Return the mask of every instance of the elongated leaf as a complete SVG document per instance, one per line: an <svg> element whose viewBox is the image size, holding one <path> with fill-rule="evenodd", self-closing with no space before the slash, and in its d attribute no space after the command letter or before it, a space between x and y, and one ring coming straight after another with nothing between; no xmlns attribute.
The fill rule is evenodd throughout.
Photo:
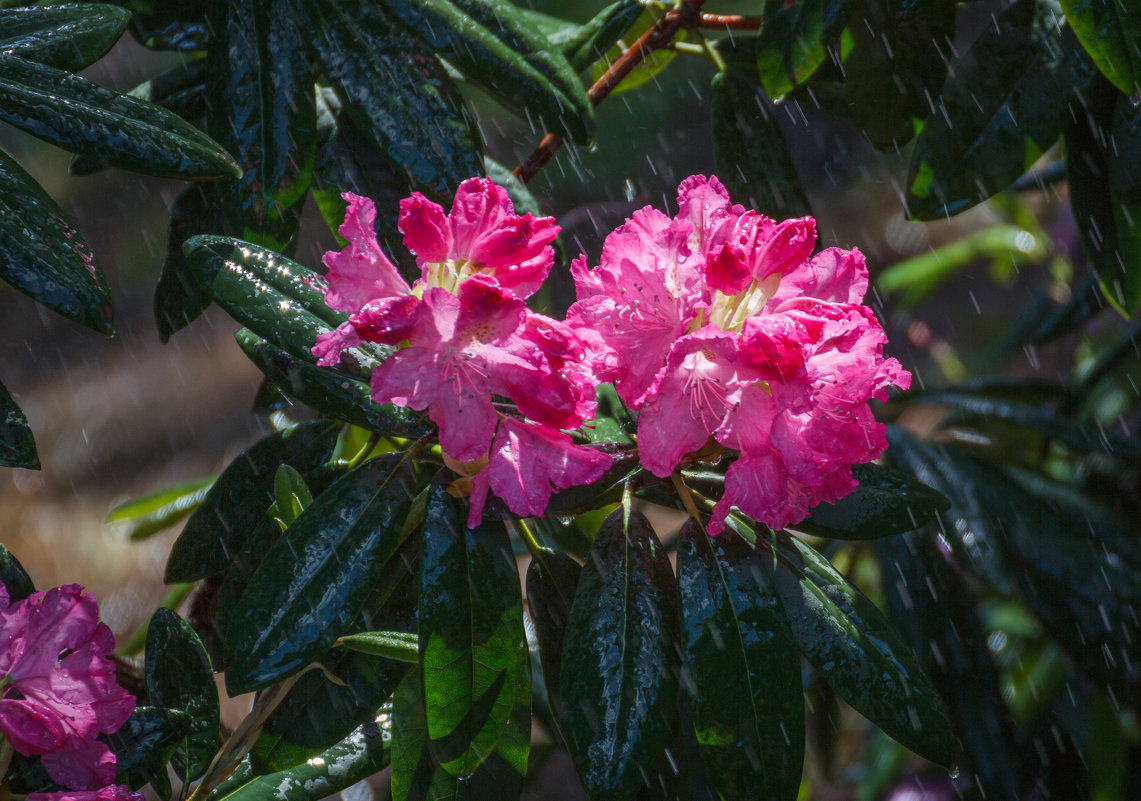
<svg viewBox="0 0 1141 801"><path fill-rule="evenodd" d="M724 47L727 69L713 78L711 101L715 161L719 175L735 199L778 219L806 215L811 211L786 142L777 122L777 110L756 83L752 58L752 43L741 39L735 47Z"/></svg>
<svg viewBox="0 0 1141 801"><path fill-rule="evenodd" d="M332 369L319 367L297 358L267 342L246 329L240 329L236 336L239 345L261 371L286 394L327 415L353 424L365 429L392 436L413 437L425 434L429 427L422 421L423 414L389 404L380 405L372 401L369 385L365 382Z"/></svg>
<svg viewBox="0 0 1141 801"><path fill-rule="evenodd" d="M101 737L118 757L116 768L116 783L125 785L134 790L151 781L163 771L174 754L179 742L183 740L190 731L191 719L187 713L179 710L149 706L136 708L130 719L118 731Z"/></svg>
<svg viewBox="0 0 1141 801"><path fill-rule="evenodd" d="M580 142L589 141L593 126L593 111L582 84L564 55L527 19L519 8L504 0L434 0L430 3L419 0L381 0L390 13L438 54L508 107L531 119L539 119L548 130Z"/></svg>
<svg viewBox="0 0 1141 801"><path fill-rule="evenodd" d="M190 717L189 728L184 738L176 744L172 759L175 771L182 781L194 780L204 774L219 746L219 699L209 658L193 629L172 610L159 607L148 623L146 644L146 684L150 700L157 705L186 712Z"/></svg>
<svg viewBox="0 0 1141 801"><path fill-rule="evenodd" d="M1127 0L1059 0L1071 27L1102 73L1122 92L1128 95L1141 95L1141 8Z"/></svg>
<svg viewBox="0 0 1141 801"><path fill-rule="evenodd" d="M304 473L324 463L330 456L337 438L337 424L321 420L302 424L264 438L247 449L226 468L208 492L202 504L192 515L172 548L164 579L168 583L191 581L221 572L227 568L229 561L258 523L267 519L266 511L273 500L272 489L274 476L279 465L286 462Z"/></svg>
<svg viewBox="0 0 1141 801"><path fill-rule="evenodd" d="M4 386L0 383L0 466L39 469L39 461L32 432L26 417ZM0 242L4 235L0 232Z"/></svg>
<svg viewBox="0 0 1141 801"><path fill-rule="evenodd" d="M414 633L383 631L372 631L340 637L338 644L346 648L363 653L418 664L419 660L418 635Z"/></svg>
<svg viewBox="0 0 1141 801"><path fill-rule="evenodd" d="M853 465L853 474L860 486L850 494L833 503L823 503L814 508L810 517L792 527L813 535L841 539L867 539L893 535L919 528L950 507L950 503L942 494L895 471L873 464Z"/></svg>
<svg viewBox="0 0 1141 801"><path fill-rule="evenodd" d="M208 22L213 34L207 60L206 82L208 131L232 153L243 172L240 178L222 185L223 203L244 239L284 251L296 234L302 205L311 179L315 155L316 117L313 80L307 60L301 55L311 34L305 33L292 0L236 0L209 5Z"/></svg>
<svg viewBox="0 0 1141 801"><path fill-rule="evenodd" d="M328 649L360 611L382 568L400 544L403 525L416 492L414 464L402 453L393 453L365 463L345 475L311 505L273 546L252 578L228 626L226 639L234 661L226 672L227 687L233 694L259 689L299 670Z"/></svg>
<svg viewBox="0 0 1141 801"><path fill-rule="evenodd" d="M105 278L85 241L59 207L19 165L0 149L0 279L56 312L102 333L112 334L112 296Z"/></svg>
<svg viewBox="0 0 1141 801"><path fill-rule="evenodd" d="M781 565L775 572L777 589L802 653L834 690L854 708L894 738L921 756L948 767L955 764L954 741L943 703L913 654L871 601L844 580L815 550L780 532L773 539L774 552Z"/></svg>
<svg viewBox="0 0 1141 801"><path fill-rule="evenodd" d="M158 50L201 51L206 50L212 40L212 29L205 18L209 3L204 0L114 0L117 4L126 5L135 12L131 30L134 37L146 47Z"/></svg>
<svg viewBox="0 0 1141 801"><path fill-rule="evenodd" d="M853 0L802 0L795 3L766 3L764 7L762 31L757 48L757 66L762 84L770 97L779 98L807 80L829 55L829 50L836 42L858 4Z"/></svg>
<svg viewBox="0 0 1141 801"><path fill-rule="evenodd" d="M420 553L420 660L423 673L426 716L432 751L441 767L455 777L469 776L491 754L507 726L516 701L525 685L529 697L529 663L523 627L519 579L506 530L500 521L489 522L472 531L464 527L464 509L448 493L444 482L436 481L429 494Z"/></svg>
<svg viewBox="0 0 1141 801"><path fill-rule="evenodd" d="M450 197L460 182L482 171L479 134L465 104L437 62L418 53L418 44L406 30L390 23L377 25L371 16L355 19L331 0L308 3L310 29L321 32L309 41L313 54L345 104L345 112L355 120L360 131L393 162L406 170L414 185L438 197Z"/></svg>
<svg viewBox="0 0 1141 801"><path fill-rule="evenodd" d="M210 796L210 801L315 801L338 793L388 766L391 756L391 710L385 707L377 716L377 720L365 723L340 742L304 764L282 771L255 776L247 769Z"/></svg>
<svg viewBox="0 0 1141 801"><path fill-rule="evenodd" d="M0 10L0 52L6 52L49 66L71 71L78 71L98 60L108 51L121 36L131 18L130 11L105 4L66 5L15 8Z"/></svg>
<svg viewBox="0 0 1141 801"><path fill-rule="evenodd" d="M626 49L632 47L637 40L661 20L665 12L663 8L652 6L643 8L642 12L625 31L619 31L617 40L609 50L605 51L603 59L595 63L591 71L592 82L597 82ZM640 87L651 81L666 68L678 52L672 48L655 50L633 67L610 93L616 95ZM684 27L675 34L673 41L685 41L686 33Z"/></svg>
<svg viewBox="0 0 1141 801"><path fill-rule="evenodd" d="M110 90L61 70L0 52L0 119L64 149L90 156L113 166L158 176L181 178L213 178L237 174L239 169L232 158L214 141L185 121L165 109Z"/></svg>
<svg viewBox="0 0 1141 801"><path fill-rule="evenodd" d="M564 554L551 552L532 559L526 574L526 588L528 607L538 641L543 675L549 699L557 718L562 716L562 700L559 690L561 686L561 665L565 632L582 566Z"/></svg>
<svg viewBox="0 0 1141 801"><path fill-rule="evenodd" d="M564 708L563 729L585 790L592 796L631 798L642 785L645 766L653 763L667 738L674 714L679 662L674 642L678 635L675 581L667 558L648 521L626 503L609 516L599 531L580 577L564 638L561 679Z"/></svg>
<svg viewBox="0 0 1141 801"><path fill-rule="evenodd" d="M691 519L682 529L678 560L683 655L697 741L712 780L725 800L765 798L788 801L797 798L804 754L804 700L796 642L768 571L762 564L763 556L735 534L727 533L713 540Z"/></svg>
<svg viewBox="0 0 1141 801"><path fill-rule="evenodd" d="M177 197L171 210L167 253L155 291L154 312L161 341L166 342L177 331L188 325L206 309L211 300L207 284L203 285L190 267L183 250L183 244L188 239L199 234L223 232L227 229L217 183L198 183L188 187Z"/></svg>
<svg viewBox="0 0 1141 801"><path fill-rule="evenodd" d="M532 12L527 14L561 51L575 70L581 72L603 56L639 18L646 9L638 0L619 0L605 7L582 26L557 20L560 29L544 28L537 18L546 16ZM628 34L627 38L633 39L637 37Z"/></svg>
<svg viewBox="0 0 1141 801"><path fill-rule="evenodd" d="M19 562L4 545L0 542L0 580L4 585L10 603L25 599L35 591L33 582Z"/></svg>
<svg viewBox="0 0 1141 801"><path fill-rule="evenodd" d="M929 115L913 152L909 175L909 212L916 219L931 219L963 211L1012 184L1057 140L1067 122L1084 106L1084 90L1097 72L1069 29L1058 30L1057 20L1044 5L1038 9L1031 0L1022 0L998 15L957 62L938 100L936 110Z"/></svg>

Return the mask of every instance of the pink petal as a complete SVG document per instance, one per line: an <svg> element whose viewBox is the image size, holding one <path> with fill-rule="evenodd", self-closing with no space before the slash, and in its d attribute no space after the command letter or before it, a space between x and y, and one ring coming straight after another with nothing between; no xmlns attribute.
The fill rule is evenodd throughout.
<svg viewBox="0 0 1141 801"><path fill-rule="evenodd" d="M461 183L457 190L448 221L453 239L451 254L453 259L468 259L477 241L483 233L494 228L505 218L514 215L514 208L506 191L487 178L470 178Z"/></svg>
<svg viewBox="0 0 1141 801"><path fill-rule="evenodd" d="M784 275L777 291L769 302L769 307L774 308L786 300L802 297L808 297L840 303L860 303L866 294L868 283L868 274L863 254L856 248L849 251L836 248L828 248Z"/></svg>
<svg viewBox="0 0 1141 801"><path fill-rule="evenodd" d="M382 251L376 238L374 227L377 213L374 202L369 199L346 192L341 196L349 203L344 222L337 231L349 243L340 252L328 251L322 261L329 271L325 277L329 285L325 302L330 308L350 313L357 312L368 300L410 293L410 288Z"/></svg>
<svg viewBox="0 0 1141 801"><path fill-rule="evenodd" d="M342 351L357 345L362 341L355 327L351 321L346 321L331 331L319 333L316 338L316 343L311 349L311 353L317 357L317 365L322 366L336 366L339 362Z"/></svg>
<svg viewBox="0 0 1141 801"><path fill-rule="evenodd" d="M17 752L27 755L38 755L57 750L64 745L67 732L62 722L54 711L35 701L28 699L0 699L0 732Z"/></svg>
<svg viewBox="0 0 1141 801"><path fill-rule="evenodd" d="M47 793L32 793L27 796L28 801L145 801L145 796L140 793L131 791L128 787L120 785L110 785L94 791L62 791Z"/></svg>
<svg viewBox="0 0 1141 801"><path fill-rule="evenodd" d="M5 585L4 582L0 581L0 612L8 608L10 604L10 597Z"/></svg>
<svg viewBox="0 0 1141 801"><path fill-rule="evenodd" d="M369 301L357 314L352 315L350 322L361 340L389 344L397 344L411 337L421 300L412 295L406 295Z"/></svg>
<svg viewBox="0 0 1141 801"><path fill-rule="evenodd" d="M677 199L679 210L677 218L689 223L697 239L697 248L707 254L724 243L729 235L734 224L744 211L742 206L731 204L727 190L714 175L707 179L703 176L695 175L687 178L679 185Z"/></svg>
<svg viewBox="0 0 1141 801"><path fill-rule="evenodd" d="M815 220L809 217L786 220L778 223L768 238L763 242L756 242L757 250L752 256L754 277L761 280L773 274L787 275L806 261L811 254L816 242L816 233Z"/></svg>
<svg viewBox="0 0 1141 801"><path fill-rule="evenodd" d="M9 669L9 678L18 688L24 679L47 676L54 668L62 651L76 648L95 635L98 624L98 608L95 599L79 585L73 584L51 589L46 593L35 593L23 602L28 610L27 626L22 653L19 658Z"/></svg>
<svg viewBox="0 0 1141 801"><path fill-rule="evenodd" d="M485 455L492 442L498 416L492 404L490 393L482 391L464 376L452 375L439 393L436 402L429 407L429 418L439 426L439 441L444 452L457 461L470 461Z"/></svg>
<svg viewBox="0 0 1141 801"><path fill-rule="evenodd" d="M550 244L558 235L560 228L551 217L534 218L529 213L521 217L508 217L496 227L484 233L473 246L469 256L472 261L491 271L498 283L522 299L536 292L549 273L554 261L554 251Z"/></svg>
<svg viewBox="0 0 1141 801"><path fill-rule="evenodd" d="M117 762L116 757L105 743L95 740L73 748L67 748L43 755L41 761L49 776L58 784L78 790L96 790L112 783L115 779Z"/></svg>
<svg viewBox="0 0 1141 801"><path fill-rule="evenodd" d="M448 221L441 206L429 200L420 193L414 193L409 197L400 201L399 209L398 228L404 236L404 242L407 248L416 255L417 262L422 268L427 264L445 262L452 248L452 236Z"/></svg>
<svg viewBox="0 0 1141 801"><path fill-rule="evenodd" d="M719 246L711 253L704 264L704 281L712 288L718 290L727 295L734 295L744 290L753 279L751 267L744 252L736 245L730 243Z"/></svg>

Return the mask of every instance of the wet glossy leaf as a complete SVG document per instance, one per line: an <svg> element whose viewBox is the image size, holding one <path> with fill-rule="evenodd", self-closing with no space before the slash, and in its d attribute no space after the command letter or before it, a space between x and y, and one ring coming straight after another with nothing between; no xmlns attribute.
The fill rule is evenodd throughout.
<svg viewBox="0 0 1141 801"><path fill-rule="evenodd" d="M212 801L314 801L334 795L387 767L391 757L391 711L385 707L377 716L377 720L364 723L343 740L304 764L282 771L255 776L247 770L236 777L238 781L227 782L208 798Z"/></svg>
<svg viewBox="0 0 1141 801"><path fill-rule="evenodd" d="M321 494L272 547L250 581L226 629L228 648L234 660L226 671L227 686L232 694L259 689L297 671L326 651L356 617L378 578L381 569L402 542L402 529L416 492L416 469L404 453L392 453L358 466Z"/></svg>
<svg viewBox="0 0 1141 801"><path fill-rule="evenodd" d="M157 176L180 178L212 178L232 175L239 172L235 162L218 144L187 122L163 108L105 88L64 71L0 53L0 119L64 149L89 156L110 165Z"/></svg>
<svg viewBox="0 0 1141 801"><path fill-rule="evenodd" d="M766 3L764 7L762 31L757 48L757 66L762 85L770 97L779 98L807 80L826 59L858 4L853 0L803 0L795 3ZM831 57L838 60L839 54L835 53Z"/></svg>
<svg viewBox="0 0 1141 801"><path fill-rule="evenodd" d="M207 0L112 0L118 4L127 6L135 12L131 30L134 37L146 47L158 50L205 51L211 42L211 30L206 20Z"/></svg>
<svg viewBox="0 0 1141 801"><path fill-rule="evenodd" d="M33 582L17 559L4 545L0 542L0 580L4 585L10 603L22 600L32 594L35 590Z"/></svg>
<svg viewBox="0 0 1141 801"><path fill-rule="evenodd" d="M224 571L252 530L266 518L266 510L272 502L273 479L280 464L288 463L304 473L326 462L330 457L338 435L338 424L318 419L266 437L248 448L225 469L208 492L202 504L191 516L171 551L164 578L167 583L191 581Z"/></svg>
<svg viewBox="0 0 1141 801"><path fill-rule="evenodd" d="M1060 0L1060 4L1071 27L1102 73L1123 93L1134 96L1141 95L1141 8L1127 0Z"/></svg>
<svg viewBox="0 0 1141 801"><path fill-rule="evenodd" d="M383 631L370 631L341 637L338 641L338 645L359 652L401 661L418 664L419 660L418 635L414 633Z"/></svg>
<svg viewBox="0 0 1141 801"><path fill-rule="evenodd" d="M644 7L642 11L626 29L619 30L614 43L594 65L591 72L592 83L599 80L619 57L664 16L664 9L657 7ZM678 53L673 49L659 49L650 53L631 70L610 93L614 95L635 89L652 80L665 69ZM682 28L674 37L673 41L684 41L686 37Z"/></svg>
<svg viewBox="0 0 1141 801"><path fill-rule="evenodd" d="M379 405L372 400L369 385L365 382L334 369L318 367L270 344L246 329L240 329L236 336L240 347L263 373L289 396L331 417L351 423L365 429L392 436L413 437L425 434L430 427L423 420L424 414L390 404Z"/></svg>
<svg viewBox="0 0 1141 801"><path fill-rule="evenodd" d="M517 6L505 0L435 0L431 3L414 0L382 0L393 16L431 49L456 67L469 79L482 86L497 100L528 119L540 119L545 129L583 143L590 139L593 127L593 112L584 87L563 53L544 36Z"/></svg>
<svg viewBox="0 0 1141 801"><path fill-rule="evenodd" d="M903 474L875 464L853 465L853 474L860 486L850 494L833 503L823 503L815 507L808 518L791 527L816 536L844 539L872 539L913 530L934 519L937 514L948 509L951 504L943 495Z"/></svg>
<svg viewBox="0 0 1141 801"><path fill-rule="evenodd" d="M126 785L135 791L163 771L175 752L179 743L188 735L191 725L191 715L179 710L147 706L136 708L130 719L114 733L101 736L118 758L116 769L116 783Z"/></svg>
<svg viewBox="0 0 1141 801"><path fill-rule="evenodd" d="M605 7L582 26L556 19L558 30L551 27L543 27L543 22L535 18L546 16L533 13L526 15L535 21L552 43L558 46L574 70L582 72L604 55L644 12L644 6L637 0L619 0ZM637 39L636 35L626 34L628 39ZM547 16L546 20L554 19Z"/></svg>
<svg viewBox="0 0 1141 801"><path fill-rule="evenodd" d="M206 82L208 131L233 154L244 174L222 185L223 204L243 238L278 250L285 250L296 235L301 209L311 178L315 155L316 117L313 80L307 59L302 56L311 33L306 33L291 0L237 0L210 4L207 19L213 35L207 58Z"/></svg>
<svg viewBox="0 0 1141 801"><path fill-rule="evenodd" d="M473 531L464 527L465 509L449 495L443 482L437 481L430 491L420 550L420 659L423 676L427 725L433 756L444 770L456 777L470 776L491 754L507 726L518 696L529 686L529 661L523 628L522 605L518 573L505 527L499 521L488 521Z"/></svg>
<svg viewBox="0 0 1141 801"><path fill-rule="evenodd" d="M712 539L691 519L682 528L678 557L678 587L681 610L682 650L697 742L713 782L725 800L765 798L777 801L793 801L799 789L804 755L804 700L796 641L773 584L771 571L761 563L765 556L732 532Z"/></svg>
<svg viewBox="0 0 1141 801"><path fill-rule="evenodd" d="M217 476L209 476L167 486L138 498L118 505L110 512L105 522L109 523L130 521L129 536L132 540L144 539L173 525L188 516L202 503Z"/></svg>
<svg viewBox="0 0 1141 801"><path fill-rule="evenodd" d="M164 343L177 331L188 325L204 311L211 301L207 285L201 284L184 255L183 244L188 238L205 233L217 233L226 229L217 183L197 183L188 187L177 197L171 210L167 254L155 289L154 310L160 338Z"/></svg>
<svg viewBox="0 0 1141 801"><path fill-rule="evenodd" d="M344 104L344 112L354 119L359 130L392 162L403 167L417 188L441 198L450 197L460 182L482 171L479 134L464 102L436 60L420 52L419 45L406 30L374 14L348 13L331 0L320 0L306 5L310 29L321 33L308 41L327 79L332 82Z"/></svg>
<svg viewBox="0 0 1141 801"><path fill-rule="evenodd" d="M675 580L668 560L647 519L624 504L602 524L580 577L565 634L560 685L564 704L563 732L588 795L631 799L642 785L645 766L655 760L667 738L674 715L679 661L675 643L678 633Z"/></svg>
<svg viewBox="0 0 1141 801"><path fill-rule="evenodd" d="M108 51L121 36L131 18L130 11L103 4L72 5L62 4L54 6L38 6L0 10L0 52L7 52L39 63L69 71L78 71L98 60Z"/></svg>
<svg viewBox="0 0 1141 801"><path fill-rule="evenodd" d="M145 680L150 701L159 706L186 712L191 718L186 736L177 743L171 759L176 773L182 781L192 780L204 774L219 746L219 698L210 661L194 630L171 609L159 608L150 619L147 630Z"/></svg>
<svg viewBox="0 0 1141 801"><path fill-rule="evenodd" d="M557 720L562 714L562 700L559 690L561 686L561 667L565 632L582 567L563 553L549 552L531 560L526 575L526 588L528 607L538 642L544 681Z"/></svg>
<svg viewBox="0 0 1141 801"><path fill-rule="evenodd" d="M777 110L757 84L752 59L752 46L748 40L739 40L737 47L722 47L728 69L714 76L711 91L711 105L715 161L718 173L734 199L777 219L807 215L811 211L786 142L777 122Z"/></svg>
<svg viewBox="0 0 1141 801"><path fill-rule="evenodd" d="M780 564L775 572L777 589L802 653L836 692L849 704L899 742L921 756L950 768L955 762L954 738L941 700L913 654L871 601L844 580L814 549L780 532L771 540Z"/></svg>
<svg viewBox="0 0 1141 801"><path fill-rule="evenodd" d="M112 334L112 295L103 273L83 238L59 207L21 166L0 149L0 279L56 312L102 333Z"/></svg>
<svg viewBox="0 0 1141 801"><path fill-rule="evenodd" d="M40 465L32 431L25 415L4 386L0 383L0 466L38 469ZM0 243L4 235L0 232Z"/></svg>
<svg viewBox="0 0 1141 801"><path fill-rule="evenodd" d="M959 213L1009 186L1052 146L1074 115L1081 114L1085 89L1096 73L1092 64L1069 29L1056 27L1060 21L1044 5L1037 9L1031 0L1022 0L1001 13L957 61L915 145L910 167L908 208L913 219L931 219Z"/></svg>

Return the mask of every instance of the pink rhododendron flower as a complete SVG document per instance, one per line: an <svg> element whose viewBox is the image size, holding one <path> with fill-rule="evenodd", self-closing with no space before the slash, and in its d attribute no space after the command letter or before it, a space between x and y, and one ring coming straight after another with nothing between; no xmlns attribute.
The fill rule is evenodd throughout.
<svg viewBox="0 0 1141 801"><path fill-rule="evenodd" d="M115 647L111 631L99 621L96 601L78 585L66 585L10 604L6 590L0 596L0 731L17 752L39 756L50 777L59 784L82 790L93 790L111 784L115 775L115 758L106 745L95 739L99 734L115 732L132 715L135 699L115 682L115 664L105 657Z"/></svg>
<svg viewBox="0 0 1141 801"><path fill-rule="evenodd" d="M874 421L867 401L885 398L888 386L907 387L911 377L895 360L882 357L886 337L871 311L861 304L869 281L861 253L831 248L813 256L816 234L811 217L777 222L732 203L718 179L693 176L679 186L677 217L644 208L606 239L599 267L589 270L583 258L572 267L579 299L568 312L567 324L576 329L589 351L588 360L599 378L613 382L620 396L641 414L638 423L639 454L646 469L665 478L691 453L701 450L711 439L740 453L727 472L724 495L715 508L709 531L717 534L732 506L773 527L782 528L803 518L814 504L838 499L855 488L850 466L872 460L886 447L883 426Z"/></svg>
<svg viewBox="0 0 1141 801"><path fill-rule="evenodd" d="M371 201L346 193L349 205L341 232L350 244L340 252L327 254L326 298L331 307L351 314L345 324L319 336L313 351L322 367L336 365L343 350L368 340L398 347L370 376L373 400L424 411L438 425L440 446L452 464L488 460L488 467L474 477L470 523L478 523L488 491L495 490L518 515L541 514L554 486L564 487L593 480L610 464L610 457L573 443L560 429L575 429L594 413L594 376L585 362L586 347L572 327L528 310L523 300L539 287L553 264L552 242L559 230L552 219L516 215L505 190L486 179L473 178L460 184L450 213L417 193L401 202L399 227L422 272L410 287L381 250L373 232L376 210ZM536 484L521 489L511 477L523 457ZM496 407L493 397L507 398L529 422L517 421Z"/></svg>
<svg viewBox="0 0 1141 801"><path fill-rule="evenodd" d="M70 790L45 793L31 793L27 795L27 801L145 801L145 796L122 785L109 785L96 790L80 791Z"/></svg>

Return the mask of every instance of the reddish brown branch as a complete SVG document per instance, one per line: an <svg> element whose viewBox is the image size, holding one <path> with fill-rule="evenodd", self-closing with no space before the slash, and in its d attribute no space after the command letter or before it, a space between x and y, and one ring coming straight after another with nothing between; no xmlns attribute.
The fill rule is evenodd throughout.
<svg viewBox="0 0 1141 801"><path fill-rule="evenodd" d="M613 62L605 73L587 90L587 95L593 107L599 105L635 67L642 63L651 53L668 45L682 27L692 27L697 25L703 16L700 9L706 0L686 0L679 8L670 11L644 33ZM513 170L513 174L525 183L531 179L555 154L563 143L562 137L547 132L530 156Z"/></svg>

